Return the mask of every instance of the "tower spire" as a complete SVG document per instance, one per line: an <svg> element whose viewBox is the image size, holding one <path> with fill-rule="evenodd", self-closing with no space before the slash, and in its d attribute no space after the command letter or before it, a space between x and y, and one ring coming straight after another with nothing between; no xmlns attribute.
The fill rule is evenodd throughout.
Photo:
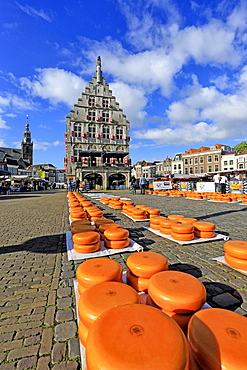
<svg viewBox="0 0 247 370"><path fill-rule="evenodd" d="M101 83L102 81L102 77L101 64L101 60L100 56L98 56L97 61L96 69L96 73L97 83Z"/></svg>

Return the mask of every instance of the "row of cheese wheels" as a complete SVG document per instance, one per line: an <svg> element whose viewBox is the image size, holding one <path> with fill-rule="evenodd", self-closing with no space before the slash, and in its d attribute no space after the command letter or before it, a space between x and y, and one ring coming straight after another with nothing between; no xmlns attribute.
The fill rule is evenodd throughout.
<svg viewBox="0 0 247 370"><path fill-rule="evenodd" d="M231 267L239 269L245 271L247 271L247 241L239 240L231 240L224 243L224 254L225 260Z"/></svg>
<svg viewBox="0 0 247 370"><path fill-rule="evenodd" d="M150 227L151 229L160 231L163 234L170 235L175 240L188 241L193 240L195 236L202 238L213 238L215 235L215 224L210 222L199 221L194 218L187 218L182 215L169 215L166 217L161 216L159 217L152 217L150 220Z"/></svg>
<svg viewBox="0 0 247 370"><path fill-rule="evenodd" d="M165 296L173 295L173 301L187 299L190 294L190 287L194 295L198 295L197 291L198 285L191 287L191 281L198 280L185 273L179 273L172 276L167 275L176 271L165 271L154 274L150 279L150 294L147 298L146 305L140 304L139 297L136 291L127 285L120 282L122 268L118 262L104 258L86 260L77 268L77 278L79 285L83 283L83 289L79 289L80 295L78 306L79 320L79 337L86 350L86 361L87 369L101 370L126 369L188 369L192 370L199 369L208 370L223 369L246 369L246 358L247 322L246 318L236 313L221 309L211 309L199 310L183 314L165 310L160 308L165 300ZM178 323L182 327L188 319L188 342ZM195 308L195 299L190 309ZM164 280L164 273L169 280ZM182 284L187 280L186 287ZM154 297L159 304L155 304ZM151 266L147 265L149 272ZM114 280L109 282L105 279Z"/></svg>

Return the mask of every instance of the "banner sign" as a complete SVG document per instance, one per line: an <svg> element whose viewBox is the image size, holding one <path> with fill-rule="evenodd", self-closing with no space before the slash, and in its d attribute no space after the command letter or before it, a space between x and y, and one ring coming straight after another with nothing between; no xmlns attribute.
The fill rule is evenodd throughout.
<svg viewBox="0 0 247 370"><path fill-rule="evenodd" d="M197 186L196 189L197 192L214 192L215 190L215 186L214 182L197 182L196 185Z"/></svg>
<svg viewBox="0 0 247 370"><path fill-rule="evenodd" d="M153 184L153 189L156 190L167 190L172 189L172 185L171 181L154 181Z"/></svg>

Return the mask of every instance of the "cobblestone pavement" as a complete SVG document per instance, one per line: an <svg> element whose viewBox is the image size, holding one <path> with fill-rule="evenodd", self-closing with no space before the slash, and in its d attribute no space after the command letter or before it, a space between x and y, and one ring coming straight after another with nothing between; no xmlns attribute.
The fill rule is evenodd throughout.
<svg viewBox="0 0 247 370"><path fill-rule="evenodd" d="M82 261L68 261L66 249L65 231L69 230L67 199L65 190L50 190L50 191L0 196L0 222L1 226L0 245L0 370L25 369L52 370L73 370L81 368L77 332L73 283L76 269ZM103 210L106 217L112 218L130 231L131 237L147 250L156 251L165 255L169 262L169 268L187 272L196 276L205 284L207 291L207 300L212 306L235 310L243 315L247 315L247 276L227 266L219 264L211 258L223 256L224 240L197 244L181 245L158 236L143 228L148 222L134 222L119 211L111 208L97 200L92 202ZM230 239L247 240L246 221L247 207L236 203L230 204L180 198L137 194L133 195L126 191L116 191L108 193L130 198L137 204L143 204L161 209L162 215L180 214L206 221L215 222L217 231L230 235ZM110 257L120 262L125 270L125 263L129 253L122 253Z"/></svg>

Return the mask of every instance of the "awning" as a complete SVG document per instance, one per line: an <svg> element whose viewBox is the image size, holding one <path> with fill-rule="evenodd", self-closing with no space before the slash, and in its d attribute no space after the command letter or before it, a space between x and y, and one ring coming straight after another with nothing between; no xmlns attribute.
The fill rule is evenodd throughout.
<svg viewBox="0 0 247 370"><path fill-rule="evenodd" d="M5 169L0 169L0 175L4 175L7 176L11 175L11 172L9 171L3 170Z"/></svg>

